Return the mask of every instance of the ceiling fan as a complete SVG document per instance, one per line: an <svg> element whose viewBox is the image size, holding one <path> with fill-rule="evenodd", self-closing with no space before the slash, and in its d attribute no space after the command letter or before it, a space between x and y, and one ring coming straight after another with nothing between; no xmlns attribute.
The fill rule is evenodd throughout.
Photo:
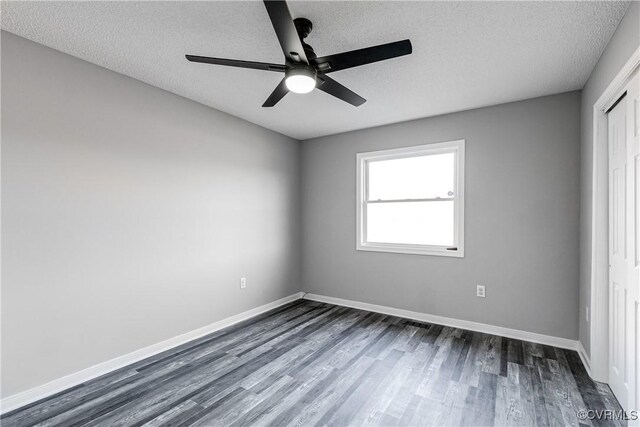
<svg viewBox="0 0 640 427"><path fill-rule="evenodd" d="M317 88L346 102L355 106L361 106L366 100L331 78L327 74L333 72L410 54L413 50L409 39L322 57L317 57L312 47L303 41L312 30L312 22L305 18L292 19L285 0L263 0L284 54L285 60L284 65L278 64L189 55L185 58L192 62L212 64L279 72L284 72L285 76L262 106L271 108L290 91L296 93L307 93Z"/></svg>

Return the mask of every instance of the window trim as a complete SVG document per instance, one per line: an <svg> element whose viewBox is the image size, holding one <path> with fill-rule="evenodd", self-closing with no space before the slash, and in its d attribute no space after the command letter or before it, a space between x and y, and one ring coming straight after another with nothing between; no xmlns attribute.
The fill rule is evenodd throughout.
<svg viewBox="0 0 640 427"><path fill-rule="evenodd" d="M464 254L464 201L465 139L450 141L360 153L356 153L356 251L368 251L441 256L463 258ZM416 157L426 154L431 154L456 152L455 173L454 206L454 246L457 250L449 250L444 246L388 243L366 242L366 217L367 209L365 209L368 181L366 174L368 170L366 163L372 160L387 160Z"/></svg>

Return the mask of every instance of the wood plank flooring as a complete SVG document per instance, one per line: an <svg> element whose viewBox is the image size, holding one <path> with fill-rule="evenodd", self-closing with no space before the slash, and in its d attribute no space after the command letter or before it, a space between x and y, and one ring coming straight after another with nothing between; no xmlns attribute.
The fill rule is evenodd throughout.
<svg viewBox="0 0 640 427"><path fill-rule="evenodd" d="M594 382L589 378L576 352L532 343L321 303L300 300L273 311L124 368L3 416L1 426L192 426L370 425L387 426L460 425L477 426L546 425L571 426L607 425L603 422L577 419L579 409L620 409L608 386Z"/></svg>

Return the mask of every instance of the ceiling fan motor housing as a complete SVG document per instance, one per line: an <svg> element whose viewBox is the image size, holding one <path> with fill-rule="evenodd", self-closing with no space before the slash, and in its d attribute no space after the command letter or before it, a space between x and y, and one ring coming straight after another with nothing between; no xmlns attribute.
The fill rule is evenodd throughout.
<svg viewBox="0 0 640 427"><path fill-rule="evenodd" d="M317 73L314 67L303 63L289 63L287 69L285 72L285 77L289 77L295 75L302 75L310 77L316 80Z"/></svg>

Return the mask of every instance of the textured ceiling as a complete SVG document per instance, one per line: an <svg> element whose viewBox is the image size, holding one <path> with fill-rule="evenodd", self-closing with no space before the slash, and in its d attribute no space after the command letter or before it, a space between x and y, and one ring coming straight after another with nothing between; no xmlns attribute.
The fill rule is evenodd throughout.
<svg viewBox="0 0 640 427"><path fill-rule="evenodd" d="M261 108L262 104L282 77L279 73L188 63L183 55L190 54L282 63L282 54L262 1L231 2L1 2L1 26L5 30L298 139L303 139L578 89L582 87L626 10L629 2L324 2L306 1L289 3L293 16L311 18L315 28L307 40L319 56L409 38L414 46L412 55L335 73L331 76L367 99L363 106L356 108L317 90L307 95L288 94L275 108Z"/></svg>

